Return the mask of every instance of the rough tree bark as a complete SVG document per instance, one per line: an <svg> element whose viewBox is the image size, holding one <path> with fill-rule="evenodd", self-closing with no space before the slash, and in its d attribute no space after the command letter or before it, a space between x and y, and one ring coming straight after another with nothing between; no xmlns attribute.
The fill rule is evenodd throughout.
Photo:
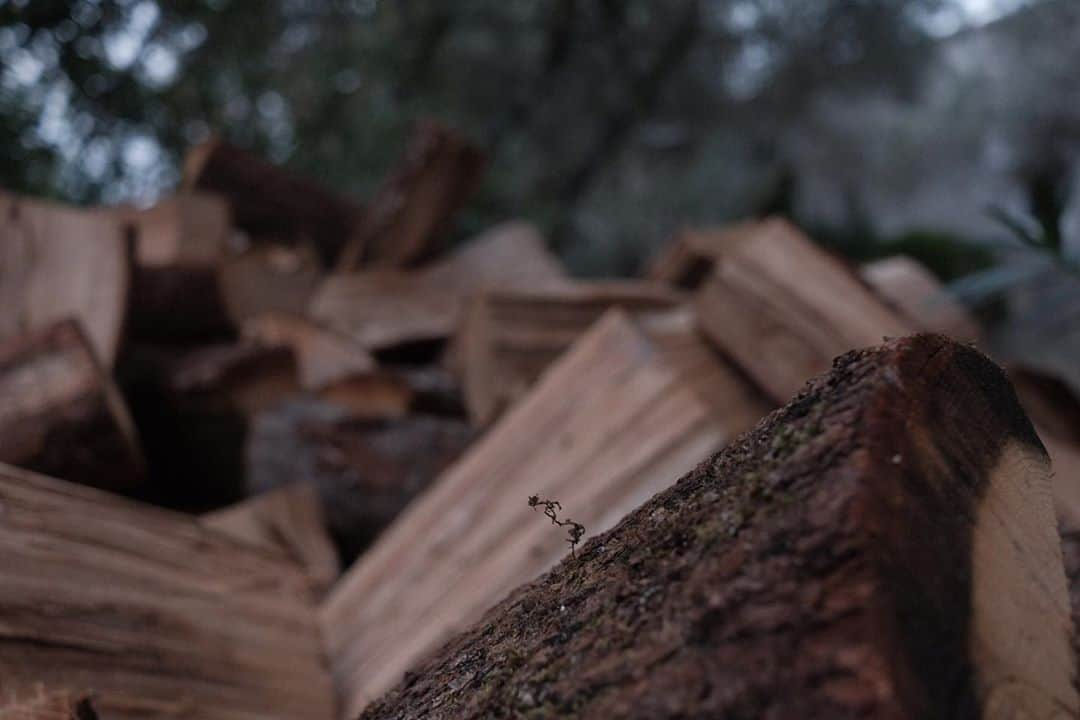
<svg viewBox="0 0 1080 720"><path fill-rule="evenodd" d="M925 334L849 354L750 434L706 461L542 578L515 591L473 628L454 639L363 714L363 718L554 717L940 718L1073 717L1079 711L1064 572L1054 524L1047 456L1000 369L971 348Z"/></svg>
<svg viewBox="0 0 1080 720"><path fill-rule="evenodd" d="M565 536L525 504L533 493L562 502L568 514L591 534L604 530L676 477L757 421L766 410L752 391L686 326L647 334L621 310L611 310L547 371L536 386L419 497L342 579L325 602L322 621L343 710L352 715L399 680L409 667L476 619L509 591L553 565L566 551Z"/></svg>

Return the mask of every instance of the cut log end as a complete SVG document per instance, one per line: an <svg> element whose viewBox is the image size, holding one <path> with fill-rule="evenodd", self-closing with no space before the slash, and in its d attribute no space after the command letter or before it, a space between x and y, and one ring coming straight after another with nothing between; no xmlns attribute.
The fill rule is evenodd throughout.
<svg viewBox="0 0 1080 720"><path fill-rule="evenodd" d="M368 718L489 716L547 712L574 717L765 717L1038 718L1074 717L1078 709L1065 578L1055 533L1046 454L1000 369L977 352L939 336L923 335L848 354L751 433L714 456L544 577L520 589L491 611L481 624L452 641L362 716Z"/></svg>

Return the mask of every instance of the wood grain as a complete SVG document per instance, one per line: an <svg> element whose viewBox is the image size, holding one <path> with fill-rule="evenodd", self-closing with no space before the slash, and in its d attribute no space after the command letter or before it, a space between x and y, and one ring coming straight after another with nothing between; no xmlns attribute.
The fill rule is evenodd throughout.
<svg viewBox="0 0 1080 720"><path fill-rule="evenodd" d="M90 489L4 466L0 468L0 632L0 694L31 692L36 683L98 693L101 716L111 719L189 717L236 720L260 718L332 718L332 696L311 604L312 592L305 575L282 555L241 544L204 527L198 520L127 501Z"/></svg>

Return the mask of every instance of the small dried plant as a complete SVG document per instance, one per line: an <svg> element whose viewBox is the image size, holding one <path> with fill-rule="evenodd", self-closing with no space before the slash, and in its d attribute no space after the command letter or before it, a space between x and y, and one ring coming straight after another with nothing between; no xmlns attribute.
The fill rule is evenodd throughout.
<svg viewBox="0 0 1080 720"><path fill-rule="evenodd" d="M572 556L576 557L575 550L585 532L584 526L568 518L560 520L557 513L562 511L562 506L558 501L541 499L538 495L531 495L528 499L528 506L534 509L542 507L545 516L549 518L553 525L569 528L567 541L571 549Z"/></svg>

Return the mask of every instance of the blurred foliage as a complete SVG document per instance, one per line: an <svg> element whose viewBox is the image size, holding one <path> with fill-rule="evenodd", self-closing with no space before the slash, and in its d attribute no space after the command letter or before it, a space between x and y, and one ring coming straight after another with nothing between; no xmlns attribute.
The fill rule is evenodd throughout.
<svg viewBox="0 0 1080 720"><path fill-rule="evenodd" d="M183 150L213 131L364 198L399 153L413 120L434 114L457 126L488 148L494 160L480 197L462 219L465 232L516 214L541 221L578 267L593 270L630 269L675 222L722 220L746 212L783 159L776 138L805 111L821 88L868 87L901 95L913 91L926 53L925 18L949 4L946 0L560 0L244 0L0 0L0 127L9 141L0 145L0 180L6 187L82 201L151 197L175 183ZM762 168L762 178L735 177L724 171L734 157Z"/></svg>

